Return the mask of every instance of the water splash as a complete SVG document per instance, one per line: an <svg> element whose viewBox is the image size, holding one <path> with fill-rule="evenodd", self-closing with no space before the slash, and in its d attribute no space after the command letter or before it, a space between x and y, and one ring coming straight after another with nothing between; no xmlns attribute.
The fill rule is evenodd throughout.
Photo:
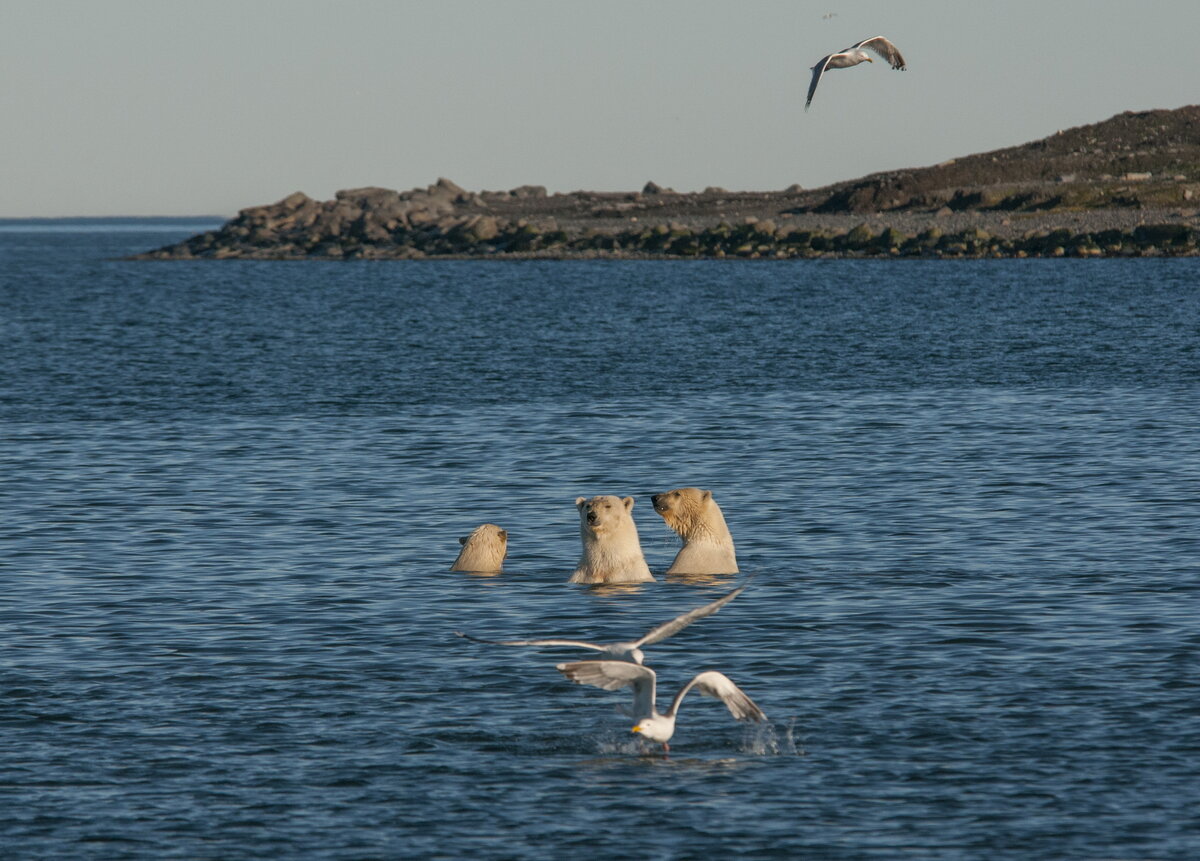
<svg viewBox="0 0 1200 861"><path fill-rule="evenodd" d="M739 751L745 753L758 756L802 756L805 752L796 745L794 733L795 718L793 716L786 725L778 728L771 722L751 725L744 729Z"/></svg>
<svg viewBox="0 0 1200 861"><path fill-rule="evenodd" d="M636 756L652 754L662 751L660 746L648 746L645 741L632 735L619 735L614 732L607 732L595 740L595 749L598 754L605 755L629 755Z"/></svg>

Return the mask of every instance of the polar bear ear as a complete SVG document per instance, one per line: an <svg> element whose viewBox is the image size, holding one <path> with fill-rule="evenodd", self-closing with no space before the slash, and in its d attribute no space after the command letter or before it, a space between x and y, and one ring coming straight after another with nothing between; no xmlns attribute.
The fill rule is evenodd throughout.
<svg viewBox="0 0 1200 861"><path fill-rule="evenodd" d="M712 492L709 490L702 490L702 496L704 500L711 500L712 496Z"/></svg>
<svg viewBox="0 0 1200 861"><path fill-rule="evenodd" d="M459 540L460 546L465 546L468 540L468 537L461 537L457 540Z"/></svg>
<svg viewBox="0 0 1200 861"><path fill-rule="evenodd" d="M575 504L578 509L586 502L586 498L582 497L576 497Z"/></svg>
<svg viewBox="0 0 1200 861"><path fill-rule="evenodd" d="M622 500L626 510L628 511L632 509L635 503L635 499L631 496L627 496Z"/></svg>

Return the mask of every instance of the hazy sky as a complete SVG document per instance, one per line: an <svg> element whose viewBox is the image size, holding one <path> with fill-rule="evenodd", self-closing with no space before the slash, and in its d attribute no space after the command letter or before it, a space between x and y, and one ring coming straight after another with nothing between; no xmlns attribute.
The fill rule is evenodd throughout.
<svg viewBox="0 0 1200 861"><path fill-rule="evenodd" d="M0 0L0 216L219 214L277 200L298 189L323 200L339 189L373 185L402 189L431 184L441 175L475 191L541 183L551 191L639 189L648 179L679 190L813 187L879 170L931 164L956 156L1023 142L1124 111L1200 103L1200 3L1195 0L820 0L342 0ZM907 72L894 72L881 62L826 74L809 113L802 111L811 65L825 54L880 33L895 41L910 64Z"/></svg>

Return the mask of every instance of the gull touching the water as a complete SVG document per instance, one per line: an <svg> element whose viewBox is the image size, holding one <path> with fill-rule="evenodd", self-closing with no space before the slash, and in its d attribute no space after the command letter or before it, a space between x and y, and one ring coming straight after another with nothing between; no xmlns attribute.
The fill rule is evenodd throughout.
<svg viewBox="0 0 1200 861"><path fill-rule="evenodd" d="M720 672L708 671L697 674L677 692L666 714L656 711L656 675L652 669L623 661L600 660L558 664L557 669L572 681L609 690L632 686L634 690L634 706L625 712L639 722L631 730L653 741L662 743L665 754L670 752L668 740L673 736L679 707L686 694L694 688L704 695L722 700L735 720L766 721L765 714L733 681Z"/></svg>
<svg viewBox="0 0 1200 861"><path fill-rule="evenodd" d="M475 642L493 645L516 646L566 646L589 649L602 652L619 661L627 661L639 665L644 664L644 654L640 647L656 643L669 637L701 618L715 613L741 593L747 587L743 585L712 602L682 614L669 621L657 626L637 640L603 644L571 639L556 638L496 641L484 640L456 631L456 635Z"/></svg>
<svg viewBox="0 0 1200 861"><path fill-rule="evenodd" d="M866 62L874 63L866 49L874 52L890 64L893 69L906 70L906 64L898 49L884 36L876 36L859 42L849 48L826 56L811 68L813 73L805 105L807 111L819 82L824 72L828 69L848 68Z"/></svg>

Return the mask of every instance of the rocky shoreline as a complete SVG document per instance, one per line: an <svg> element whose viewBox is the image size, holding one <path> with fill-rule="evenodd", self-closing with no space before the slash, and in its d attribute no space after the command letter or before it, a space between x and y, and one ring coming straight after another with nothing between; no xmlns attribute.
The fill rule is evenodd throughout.
<svg viewBox="0 0 1200 861"><path fill-rule="evenodd" d="M469 193L445 179L428 188L402 193L376 187L339 192L335 200L320 202L298 192L273 205L247 209L220 228L135 257L144 260L228 259L284 260L476 258L506 259L671 258L736 258L919 257L923 258L1200 256L1200 220L1179 210L1103 209L1078 212L1004 213L948 210L865 214L796 212L795 192L734 193L712 190L690 196L658 191L622 194L582 192L552 196L528 187L506 192Z"/></svg>
<svg viewBox="0 0 1200 861"><path fill-rule="evenodd" d="M796 186L773 192L733 192L718 188L680 194L649 181L640 191L549 194L541 186L523 186L506 191L469 192L447 179L408 192L372 187L339 191L333 200L317 201L298 191L275 204L246 208L220 228L133 258L148 260L231 259L286 260L476 258L744 258L777 259L837 257L925 258L1198 256L1200 245L1200 105L1171 110L1121 114L1101 123L1070 129L1028 144L951 160L931 167L884 173L809 191Z"/></svg>

